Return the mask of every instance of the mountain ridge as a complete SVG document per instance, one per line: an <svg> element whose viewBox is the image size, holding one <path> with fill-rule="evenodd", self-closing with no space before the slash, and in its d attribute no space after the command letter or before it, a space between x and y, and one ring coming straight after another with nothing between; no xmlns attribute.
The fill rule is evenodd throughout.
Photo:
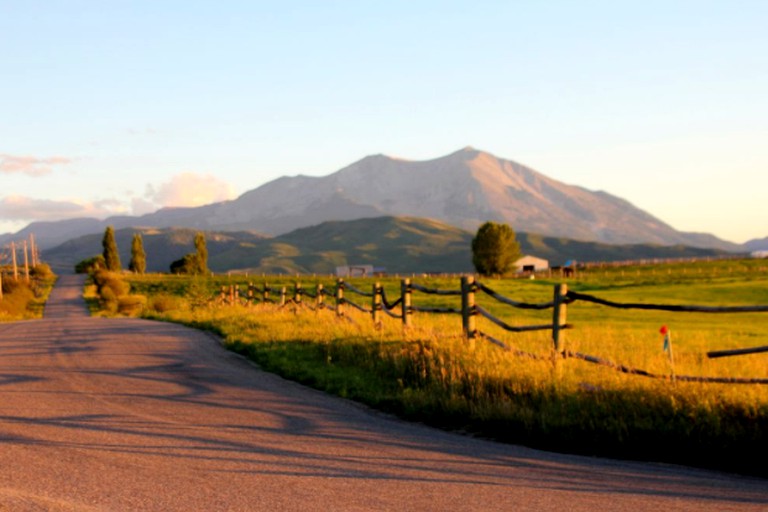
<svg viewBox="0 0 768 512"><path fill-rule="evenodd" d="M117 229L130 226L177 227L224 231L251 231L272 235L278 235L326 221L396 216L430 218L471 231L487 220L509 223L518 232L533 232L579 240L612 243L647 243L712 247L739 252L743 247L708 234L680 232L626 200L604 191L591 191L583 187L562 183L523 165L471 147L431 160L413 161L381 155L369 155L327 176L283 176L244 193L233 200L196 207L165 209L138 217L112 217L103 221L61 221L54 226L34 223L20 233L35 231L40 247L51 247L64 241L65 234L96 232L111 224Z"/></svg>
<svg viewBox="0 0 768 512"><path fill-rule="evenodd" d="M329 221L274 237L266 237L249 232L205 232L209 257L209 267L217 273L235 271L257 274L332 274L337 266L367 264L385 268L389 273L455 273L472 272L471 253L472 233L435 220L410 217L380 217L347 221ZM722 256L723 251L675 246L656 246L645 244L623 246L570 240L527 233L516 233L524 253L548 259L552 265L563 265L567 260L588 261L612 261L642 258L672 258ZM134 233L142 234L149 272L168 272L171 262L194 250L195 228L125 228L114 231L121 259L125 267L129 261L131 241ZM43 251L43 257L58 273L70 273L77 262L101 253L101 234L92 234L68 241L57 247Z"/></svg>

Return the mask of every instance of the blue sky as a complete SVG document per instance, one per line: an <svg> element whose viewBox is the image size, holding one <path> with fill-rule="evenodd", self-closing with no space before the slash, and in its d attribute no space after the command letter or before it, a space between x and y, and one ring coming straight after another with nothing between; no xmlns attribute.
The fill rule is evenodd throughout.
<svg viewBox="0 0 768 512"><path fill-rule="evenodd" d="M417 161L436 158L470 145L529 166L557 180L619 195L681 230L710 232L733 242L768 236L768 208L764 207L768 175L768 1L690 2L354 1L12 1L0 0L0 232L14 231L34 220L144 212L163 206L193 205L234 197L282 175L326 175L370 154L381 153Z"/></svg>

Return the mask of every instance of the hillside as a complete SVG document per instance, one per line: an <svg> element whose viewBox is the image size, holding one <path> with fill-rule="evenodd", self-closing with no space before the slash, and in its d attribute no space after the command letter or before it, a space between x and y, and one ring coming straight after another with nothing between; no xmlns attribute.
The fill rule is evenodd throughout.
<svg viewBox="0 0 768 512"><path fill-rule="evenodd" d="M248 231L279 235L327 221L345 221L386 216L406 216L431 219L471 231L487 220L507 222L518 232L541 233L548 236L615 244L643 243L708 247L741 252L744 247L718 239L712 235L680 232L625 200L603 191L592 191L557 181L519 164L470 147L443 157L425 161L410 161L379 155L369 156L327 176L319 177L300 176L280 178L245 193L235 200L193 208L168 208L140 217L114 217L101 221L93 219L78 219L32 224L14 236L18 239L34 232L41 248L50 248L76 236L102 232L108 224L117 229L140 226L149 226L158 228L181 227L210 231Z"/></svg>
<svg viewBox="0 0 768 512"><path fill-rule="evenodd" d="M472 272L470 243L474 234L433 220L404 217L380 217L369 219L327 222L269 239L249 232L206 232L210 268L215 272L237 271L254 273L313 274L331 274L338 265L367 264L385 268L388 273L451 273ZM522 233L517 234L523 253L548 259L552 265L563 265L567 260L588 261L611 261L646 258L670 258L715 256L726 254L722 251L678 246L662 246L645 244L615 245ZM135 231L142 234L147 255L148 272L167 272L171 262L192 251L195 230L176 228L157 229L151 228L136 229L127 228L115 232L123 266L128 266L130 242ZM82 237L43 253L43 257L61 272L71 272L76 262L100 253L102 234Z"/></svg>
<svg viewBox="0 0 768 512"><path fill-rule="evenodd" d="M768 251L768 237L760 239L754 239L749 241L744 244L744 246L749 252L758 251Z"/></svg>
<svg viewBox="0 0 768 512"><path fill-rule="evenodd" d="M134 233L141 233L147 258L147 272L169 272L170 263L194 251L194 238L196 230L184 228L123 228L115 231L115 238L123 268L127 268L130 260L130 248ZM50 264L56 273L72 273L76 263L101 253L103 233L84 236L70 240L54 248L43 251L43 259ZM264 240L263 236L245 232L206 232L207 246L210 254L217 254L236 246L250 247Z"/></svg>

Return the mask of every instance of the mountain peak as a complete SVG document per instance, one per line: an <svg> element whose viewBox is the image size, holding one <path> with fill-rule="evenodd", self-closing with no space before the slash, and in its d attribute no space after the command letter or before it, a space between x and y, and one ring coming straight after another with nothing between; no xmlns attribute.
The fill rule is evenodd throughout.
<svg viewBox="0 0 768 512"><path fill-rule="evenodd" d="M508 222L518 231L613 243L630 243L645 242L671 245L680 244L738 249L735 245L712 239L706 240L679 232L620 198L559 182L522 165L469 145L448 155L425 161L411 161L380 154L371 155L325 177L283 177L245 193L233 201L194 208L163 210L132 221L156 227L185 226L197 229L236 230L253 230L276 235L325 221L349 220L389 215L430 218L472 231L487 220ZM96 231L102 225L93 219L94 226L73 226L74 222L53 226L45 233L34 232L41 244L45 234L50 238ZM120 227L131 225L130 219L119 221Z"/></svg>

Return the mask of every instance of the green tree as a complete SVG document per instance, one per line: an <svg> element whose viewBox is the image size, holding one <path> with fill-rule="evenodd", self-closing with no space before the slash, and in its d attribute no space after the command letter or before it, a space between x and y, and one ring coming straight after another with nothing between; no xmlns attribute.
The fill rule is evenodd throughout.
<svg viewBox="0 0 768 512"><path fill-rule="evenodd" d="M171 263L170 268L170 272L174 274L186 274L195 275L199 273L199 263L197 255L194 253L190 253Z"/></svg>
<svg viewBox="0 0 768 512"><path fill-rule="evenodd" d="M198 267L196 273L198 274L205 275L209 272L207 267L208 253L204 233L198 231L195 236L194 243L196 250L197 263Z"/></svg>
<svg viewBox="0 0 768 512"><path fill-rule="evenodd" d="M481 225L472 241L472 258L473 264L478 273L482 275L504 275L514 269L514 264L521 256L520 247L513 229L509 225L490 221Z"/></svg>
<svg viewBox="0 0 768 512"><path fill-rule="evenodd" d="M103 255L99 254L90 258L85 259L76 264L75 268L75 272L79 274L86 274L95 272L98 270L107 268L106 266Z"/></svg>
<svg viewBox="0 0 768 512"><path fill-rule="evenodd" d="M120 257L119 256L114 234L114 230L112 226L108 226L105 231L104 236L102 241L104 262L107 270L112 271L119 272L121 269Z"/></svg>
<svg viewBox="0 0 768 512"><path fill-rule="evenodd" d="M143 245L143 239L139 233L135 233L133 236L131 250L131 259L129 263L129 270L138 274L144 274L146 270L146 254Z"/></svg>
<svg viewBox="0 0 768 512"><path fill-rule="evenodd" d="M195 236L194 241L196 252L187 254L182 258L171 263L170 268L171 273L178 274L207 275L209 272L207 265L208 253L204 233L198 231Z"/></svg>

